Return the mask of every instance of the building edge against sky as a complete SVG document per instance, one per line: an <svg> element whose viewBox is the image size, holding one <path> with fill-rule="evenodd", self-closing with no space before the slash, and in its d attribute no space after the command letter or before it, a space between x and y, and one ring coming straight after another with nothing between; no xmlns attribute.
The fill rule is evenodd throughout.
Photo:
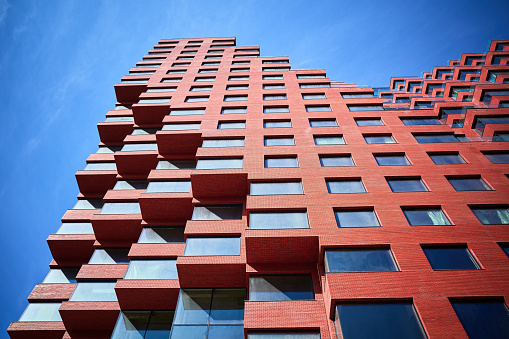
<svg viewBox="0 0 509 339"><path fill-rule="evenodd" d="M509 40L492 41L488 51L466 54L419 77L392 77L388 88L363 87L329 80L324 70L291 69L288 57L262 57L258 46L237 46L234 37L160 40L115 87L118 103L97 126L101 142L97 152L89 156L85 169L75 174L80 191L77 204L63 215L61 228L47 239L53 258L47 278L33 289L22 317L8 327L10 338L148 338L152 336L178 338L273 338L291 333L290 338L362 338L377 335L423 338L476 338L509 336L507 301L509 294L509 145Z"/></svg>

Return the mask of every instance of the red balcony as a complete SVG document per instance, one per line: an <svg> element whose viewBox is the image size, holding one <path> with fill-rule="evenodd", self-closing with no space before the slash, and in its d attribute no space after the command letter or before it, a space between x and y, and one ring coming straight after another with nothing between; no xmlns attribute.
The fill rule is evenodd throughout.
<svg viewBox="0 0 509 339"><path fill-rule="evenodd" d="M185 243L134 243L131 247L129 253L129 258L133 259L136 258L168 258L182 256L185 248Z"/></svg>
<svg viewBox="0 0 509 339"><path fill-rule="evenodd" d="M121 279L125 276L126 271L128 267L128 264L86 264L81 266L81 267L76 278L78 282L89 281L110 281L114 280Z"/></svg>
<svg viewBox="0 0 509 339"><path fill-rule="evenodd" d="M192 172L191 177L191 181L193 196L197 198L226 197L245 197L248 193L248 186L247 173L241 169L231 169L229 170L197 170Z"/></svg>
<svg viewBox="0 0 509 339"><path fill-rule="evenodd" d="M76 267L88 262L94 250L94 244L96 239L93 234L52 234L46 239L54 260L54 264L63 267Z"/></svg>
<svg viewBox="0 0 509 339"><path fill-rule="evenodd" d="M99 242L101 246L113 246L117 247L128 246L137 241L140 235L142 228L141 221L142 219L141 214L95 214L91 220L92 224L97 241Z"/></svg>
<svg viewBox="0 0 509 339"><path fill-rule="evenodd" d="M92 198L102 198L104 194L108 189L112 189L116 182L117 171L112 170L88 171L90 170L77 171L75 175L80 191L85 197Z"/></svg>
<svg viewBox="0 0 509 339"><path fill-rule="evenodd" d="M141 93L145 92L147 88L147 83L129 83L121 83L114 85L117 101L125 104L137 102L139 97ZM140 77L142 76L137 76Z"/></svg>
<svg viewBox="0 0 509 339"><path fill-rule="evenodd" d="M97 124L97 126L101 142L106 144L117 143L121 143L127 135L130 135L134 131L133 122L128 121L124 122L101 122Z"/></svg>
<svg viewBox="0 0 509 339"><path fill-rule="evenodd" d="M170 113L170 103L159 103L147 104L143 103L141 104L134 104L132 107L133 114L135 123L140 126L153 125L162 126L164 117ZM149 99L149 97L145 97L145 99Z"/></svg>
<svg viewBox="0 0 509 339"><path fill-rule="evenodd" d="M158 161L158 150L154 151L125 151L115 152L115 156L114 154L116 164L119 175L126 176L132 179L137 178L141 178L145 179L148 175L151 170L156 168Z"/></svg>
<svg viewBox="0 0 509 339"><path fill-rule="evenodd" d="M121 308L124 309L149 310L160 310L175 309L176 307L179 291L180 289L179 280L119 280L114 288Z"/></svg>
<svg viewBox="0 0 509 339"><path fill-rule="evenodd" d="M62 339L66 330L65 325L61 322L12 322L7 330L8 333L11 339L25 339L29 338L46 339Z"/></svg>
<svg viewBox="0 0 509 339"><path fill-rule="evenodd" d="M28 298L29 302L59 301L63 301L68 300L71 296L77 284L71 283L60 283L58 284L37 284L34 288L30 294Z"/></svg>
<svg viewBox="0 0 509 339"><path fill-rule="evenodd" d="M144 220L160 224L166 222L179 222L182 224L191 217L193 209L192 200L192 195L189 193L143 193L139 199L140 206L142 215Z"/></svg>
<svg viewBox="0 0 509 339"><path fill-rule="evenodd" d="M156 136L159 153L163 155L195 155L197 151L198 147L202 146L202 136L201 132L190 130L192 131L157 131Z"/></svg>
<svg viewBox="0 0 509 339"><path fill-rule="evenodd" d="M118 302L63 302L59 310L62 319L66 329L72 338L110 338L112 332L116 323L120 310ZM93 324L93 332L91 329L91 324Z"/></svg>
<svg viewBox="0 0 509 339"><path fill-rule="evenodd" d="M246 269L245 258L243 258L241 249L241 256L182 256L177 259L177 269L181 288L206 288L239 287L246 287Z"/></svg>

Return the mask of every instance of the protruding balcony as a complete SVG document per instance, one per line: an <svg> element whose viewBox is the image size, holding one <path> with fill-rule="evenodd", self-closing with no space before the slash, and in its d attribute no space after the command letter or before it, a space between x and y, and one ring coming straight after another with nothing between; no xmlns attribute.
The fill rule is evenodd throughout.
<svg viewBox="0 0 509 339"><path fill-rule="evenodd" d="M134 120L131 110L112 110L107 113L106 121L102 122L98 122L97 126L101 142L106 144L115 143L121 143L127 135L129 135L133 132L134 128Z"/></svg>
<svg viewBox="0 0 509 339"><path fill-rule="evenodd" d="M144 220L159 224L170 222L178 222L183 223L191 217L193 208L192 203L192 193L143 193L139 199L142 215Z"/></svg>
<svg viewBox="0 0 509 339"><path fill-rule="evenodd" d="M156 143L129 143L124 145L121 151L115 153L115 161L117 166L117 170L120 175L132 178L139 177L145 179L150 171L155 168L158 162L158 147Z"/></svg>
<svg viewBox="0 0 509 339"><path fill-rule="evenodd" d="M81 193L86 197L101 198L107 190L113 188L116 182L117 171L116 170L116 164L113 162L91 162L81 171L77 171L75 175Z"/></svg>
<svg viewBox="0 0 509 339"><path fill-rule="evenodd" d="M241 169L228 169L224 170L195 170L191 175L191 180L193 195L196 198L227 197L245 197L248 193L248 188L247 173Z"/></svg>
<svg viewBox="0 0 509 339"><path fill-rule="evenodd" d="M112 246L116 247L123 246L129 246L134 242L136 242L142 230L141 221L140 204L136 201L129 201L113 202L107 201L100 213L94 215L91 219L92 224L97 241L103 246Z"/></svg>
<svg viewBox="0 0 509 339"><path fill-rule="evenodd" d="M39 322L12 322L8 328L7 331L11 339L25 339L29 338L46 339L62 339L66 330L63 322L59 321L42 322L38 321Z"/></svg>
<svg viewBox="0 0 509 339"><path fill-rule="evenodd" d="M169 155L195 155L197 150L202 144L202 133L198 131L194 130L174 131L163 131L156 132L156 136L158 147L160 154L168 156Z"/></svg>
<svg viewBox="0 0 509 339"><path fill-rule="evenodd" d="M154 97L142 97L138 103L132 105L132 109L135 123L141 126L152 125L156 125L161 126L163 122L164 117L170 113L170 98Z"/></svg>
<svg viewBox="0 0 509 339"><path fill-rule="evenodd" d="M123 103L132 103L137 102L139 97L141 93L145 92L147 88L148 76L139 75L135 76L126 76L122 78L121 83L114 85L117 101Z"/></svg>

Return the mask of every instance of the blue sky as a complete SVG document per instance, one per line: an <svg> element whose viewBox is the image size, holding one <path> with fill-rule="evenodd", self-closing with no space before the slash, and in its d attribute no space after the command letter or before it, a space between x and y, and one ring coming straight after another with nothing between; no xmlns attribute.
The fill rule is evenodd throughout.
<svg viewBox="0 0 509 339"><path fill-rule="evenodd" d="M483 1L457 1L247 1L176 1L78 0L44 1L0 0L0 117L4 120L0 140L2 159L0 166L1 245L0 286L0 337L10 321L17 320L27 304L26 298L36 283L40 283L46 274L51 257L45 239L58 229L63 213L74 205L78 191L74 173L84 168L86 156L96 151L99 140L96 125L115 104L114 84L161 38L174 38L220 36L237 36L237 45L260 45L263 56L289 56L293 68L324 68L331 79L376 87L388 85L391 76L419 75L464 53L485 51L491 39L509 39L509 1Z"/></svg>

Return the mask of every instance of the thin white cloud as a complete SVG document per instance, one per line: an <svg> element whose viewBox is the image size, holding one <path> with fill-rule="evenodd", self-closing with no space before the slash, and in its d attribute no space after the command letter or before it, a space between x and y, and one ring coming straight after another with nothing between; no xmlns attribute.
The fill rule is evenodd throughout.
<svg viewBox="0 0 509 339"><path fill-rule="evenodd" d="M10 6L10 5L7 0L0 0L0 24L2 24L5 20L7 16L7 12Z"/></svg>

